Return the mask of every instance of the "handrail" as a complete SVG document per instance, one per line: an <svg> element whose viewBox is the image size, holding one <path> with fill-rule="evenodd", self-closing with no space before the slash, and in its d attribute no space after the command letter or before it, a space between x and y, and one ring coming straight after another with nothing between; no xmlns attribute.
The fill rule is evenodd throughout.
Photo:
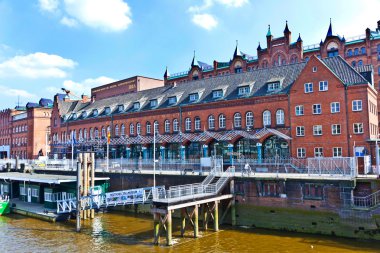
<svg viewBox="0 0 380 253"><path fill-rule="evenodd" d="M353 199L353 205L354 207L367 209L376 207L380 205L380 190L366 196L360 197L354 196Z"/></svg>

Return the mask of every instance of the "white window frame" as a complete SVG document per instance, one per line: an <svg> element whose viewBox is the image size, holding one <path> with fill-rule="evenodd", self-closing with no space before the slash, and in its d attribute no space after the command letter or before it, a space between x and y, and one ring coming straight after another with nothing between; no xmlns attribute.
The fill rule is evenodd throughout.
<svg viewBox="0 0 380 253"><path fill-rule="evenodd" d="M342 157L342 147L333 147L333 157Z"/></svg>
<svg viewBox="0 0 380 253"><path fill-rule="evenodd" d="M189 101L192 102L197 101L199 98L199 94L197 93L193 93L189 95Z"/></svg>
<svg viewBox="0 0 380 253"><path fill-rule="evenodd" d="M152 123L148 122L146 124L146 134L151 134L151 124Z"/></svg>
<svg viewBox="0 0 380 253"><path fill-rule="evenodd" d="M194 122L194 129L198 131L201 130L201 121L199 117L195 117Z"/></svg>
<svg viewBox="0 0 380 253"><path fill-rule="evenodd" d="M284 110L280 109L276 111L276 124L279 125L284 125L285 123L285 114Z"/></svg>
<svg viewBox="0 0 380 253"><path fill-rule="evenodd" d="M303 126L297 126L296 129L296 136L300 136L299 137L301 136L305 136L305 127Z"/></svg>
<svg viewBox="0 0 380 253"><path fill-rule="evenodd" d="M139 135L141 134L141 125L138 121L138 123L136 123L136 134Z"/></svg>
<svg viewBox="0 0 380 253"><path fill-rule="evenodd" d="M44 192L44 201L49 202L54 202L53 197L53 193L48 192Z"/></svg>
<svg viewBox="0 0 380 253"><path fill-rule="evenodd" d="M362 111L363 103L362 105L362 100L353 100L352 103L352 111Z"/></svg>
<svg viewBox="0 0 380 253"><path fill-rule="evenodd" d="M272 91L279 90L281 87L280 82L274 82L272 83L268 83L268 87L267 89L268 91Z"/></svg>
<svg viewBox="0 0 380 253"><path fill-rule="evenodd" d="M304 86L304 93L312 93L313 91L313 84L312 82L310 83L305 83Z"/></svg>
<svg viewBox="0 0 380 253"><path fill-rule="evenodd" d="M323 133L322 125L313 125L313 135L316 136L321 136Z"/></svg>
<svg viewBox="0 0 380 253"><path fill-rule="evenodd" d="M214 115L209 115L208 120L208 128L211 129L215 129L215 119Z"/></svg>
<svg viewBox="0 0 380 253"><path fill-rule="evenodd" d="M239 96L249 94L250 92L250 88L248 85L246 86L239 87L238 92L238 94Z"/></svg>
<svg viewBox="0 0 380 253"><path fill-rule="evenodd" d="M246 125L247 129L249 127L253 127L254 125L254 117L253 112L250 111L246 113Z"/></svg>
<svg viewBox="0 0 380 253"><path fill-rule="evenodd" d="M340 111L340 102L332 102L330 105L331 113L339 113Z"/></svg>
<svg viewBox="0 0 380 253"><path fill-rule="evenodd" d="M174 119L173 122L173 132L178 132L179 130L179 123L178 119Z"/></svg>
<svg viewBox="0 0 380 253"><path fill-rule="evenodd" d="M171 96L173 97L169 97L168 100L168 104L171 105L178 103L177 102L177 97L175 96Z"/></svg>
<svg viewBox="0 0 380 253"><path fill-rule="evenodd" d="M214 99L223 97L223 90L219 89L221 90L213 90L213 91L212 95Z"/></svg>
<svg viewBox="0 0 380 253"><path fill-rule="evenodd" d="M20 186L20 195L25 196L26 196L26 188L24 186Z"/></svg>
<svg viewBox="0 0 380 253"><path fill-rule="evenodd" d="M296 106L295 107L295 115L298 116L303 116L304 114L304 105L298 105Z"/></svg>
<svg viewBox="0 0 380 253"><path fill-rule="evenodd" d="M191 117L190 119L189 117L185 119L185 131L191 131Z"/></svg>
<svg viewBox="0 0 380 253"><path fill-rule="evenodd" d="M31 193L32 197L40 198L39 197L39 189L33 188L31 188Z"/></svg>
<svg viewBox="0 0 380 253"><path fill-rule="evenodd" d="M140 109L140 103L139 102L135 102L133 105L133 109L137 110Z"/></svg>
<svg viewBox="0 0 380 253"><path fill-rule="evenodd" d="M237 112L237 113L234 114L234 127L237 128L241 128L242 126L242 119L241 114Z"/></svg>
<svg viewBox="0 0 380 253"><path fill-rule="evenodd" d="M364 127L363 123L353 123L353 133L356 134L363 134L364 132ZM358 128L356 129L360 131L357 131L356 132L355 128Z"/></svg>
<svg viewBox="0 0 380 253"><path fill-rule="evenodd" d="M154 99L150 100L150 106L151 108L156 107L158 106L158 102L157 99Z"/></svg>
<svg viewBox="0 0 380 253"><path fill-rule="evenodd" d="M164 127L165 133L169 133L170 131L170 120L165 120Z"/></svg>
<svg viewBox="0 0 380 253"><path fill-rule="evenodd" d="M271 112L269 110L265 110L262 115L263 115L263 125L264 127L269 126L271 126Z"/></svg>
<svg viewBox="0 0 380 253"><path fill-rule="evenodd" d="M328 81L320 81L319 84L319 91L328 91Z"/></svg>
<svg viewBox="0 0 380 253"><path fill-rule="evenodd" d="M224 114L220 114L218 118L219 118L219 128L223 128L222 129L226 128L226 116Z"/></svg>
<svg viewBox="0 0 380 253"><path fill-rule="evenodd" d="M132 123L130 123L129 128L130 132L129 130L130 135L134 135L135 131L134 133L134 124Z"/></svg>
<svg viewBox="0 0 380 253"><path fill-rule="evenodd" d="M321 157L325 156L323 154L323 147L315 147L314 150L314 157Z"/></svg>
<svg viewBox="0 0 380 253"><path fill-rule="evenodd" d="M302 147L298 148L297 149L297 158L305 158L306 156L306 149Z"/></svg>
<svg viewBox="0 0 380 253"><path fill-rule="evenodd" d="M316 115L322 114L322 108L321 104L313 104L312 109L313 114ZM319 107L319 113L317 110Z"/></svg>
<svg viewBox="0 0 380 253"><path fill-rule="evenodd" d="M332 124L331 127L332 135L340 135L341 133L341 125L339 124Z"/></svg>

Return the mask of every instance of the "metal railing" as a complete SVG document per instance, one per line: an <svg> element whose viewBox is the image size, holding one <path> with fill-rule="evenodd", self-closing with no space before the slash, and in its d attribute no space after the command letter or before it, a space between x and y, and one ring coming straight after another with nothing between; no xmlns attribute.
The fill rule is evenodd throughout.
<svg viewBox="0 0 380 253"><path fill-rule="evenodd" d="M352 203L354 208L367 209L375 208L379 206L380 204L380 190L379 190L367 196L362 197L358 197L354 196L353 199L353 203Z"/></svg>

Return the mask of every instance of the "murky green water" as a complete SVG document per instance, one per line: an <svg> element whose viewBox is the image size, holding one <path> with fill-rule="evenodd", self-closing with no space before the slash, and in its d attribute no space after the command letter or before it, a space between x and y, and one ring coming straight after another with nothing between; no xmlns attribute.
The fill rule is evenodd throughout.
<svg viewBox="0 0 380 253"><path fill-rule="evenodd" d="M94 220L85 222L81 233L76 233L74 221L66 223L50 223L17 215L6 217L0 217L0 252L136 252L260 252L380 252L380 242L366 241L300 234L253 229L233 228L226 226L221 227L222 231L216 233L212 232L201 232L201 237L197 239L192 239L190 231L185 238L179 238L179 228L173 228L175 245L171 247L152 245L153 225L152 216L137 216L121 213L106 213L97 215ZM164 237L161 243L165 243Z"/></svg>

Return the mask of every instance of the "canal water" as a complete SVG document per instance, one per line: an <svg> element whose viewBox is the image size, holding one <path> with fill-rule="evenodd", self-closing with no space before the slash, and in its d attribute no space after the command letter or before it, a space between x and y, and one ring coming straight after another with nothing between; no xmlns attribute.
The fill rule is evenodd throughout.
<svg viewBox="0 0 380 253"><path fill-rule="evenodd" d="M372 241L362 241L330 237L255 229L241 228L232 228L228 226L222 226L220 232L201 232L201 237L197 239L191 238L190 231L183 239L178 236L179 228L173 228L175 245L171 247L152 245L153 223L151 216L134 215L122 213L99 213L93 221L85 221L81 233L75 233L75 221L54 224L18 215L13 215L6 217L0 215L0 252L111 252L132 252L136 253L145 252L275 252L353 252L380 252L380 243ZM164 237L161 244L165 243Z"/></svg>

